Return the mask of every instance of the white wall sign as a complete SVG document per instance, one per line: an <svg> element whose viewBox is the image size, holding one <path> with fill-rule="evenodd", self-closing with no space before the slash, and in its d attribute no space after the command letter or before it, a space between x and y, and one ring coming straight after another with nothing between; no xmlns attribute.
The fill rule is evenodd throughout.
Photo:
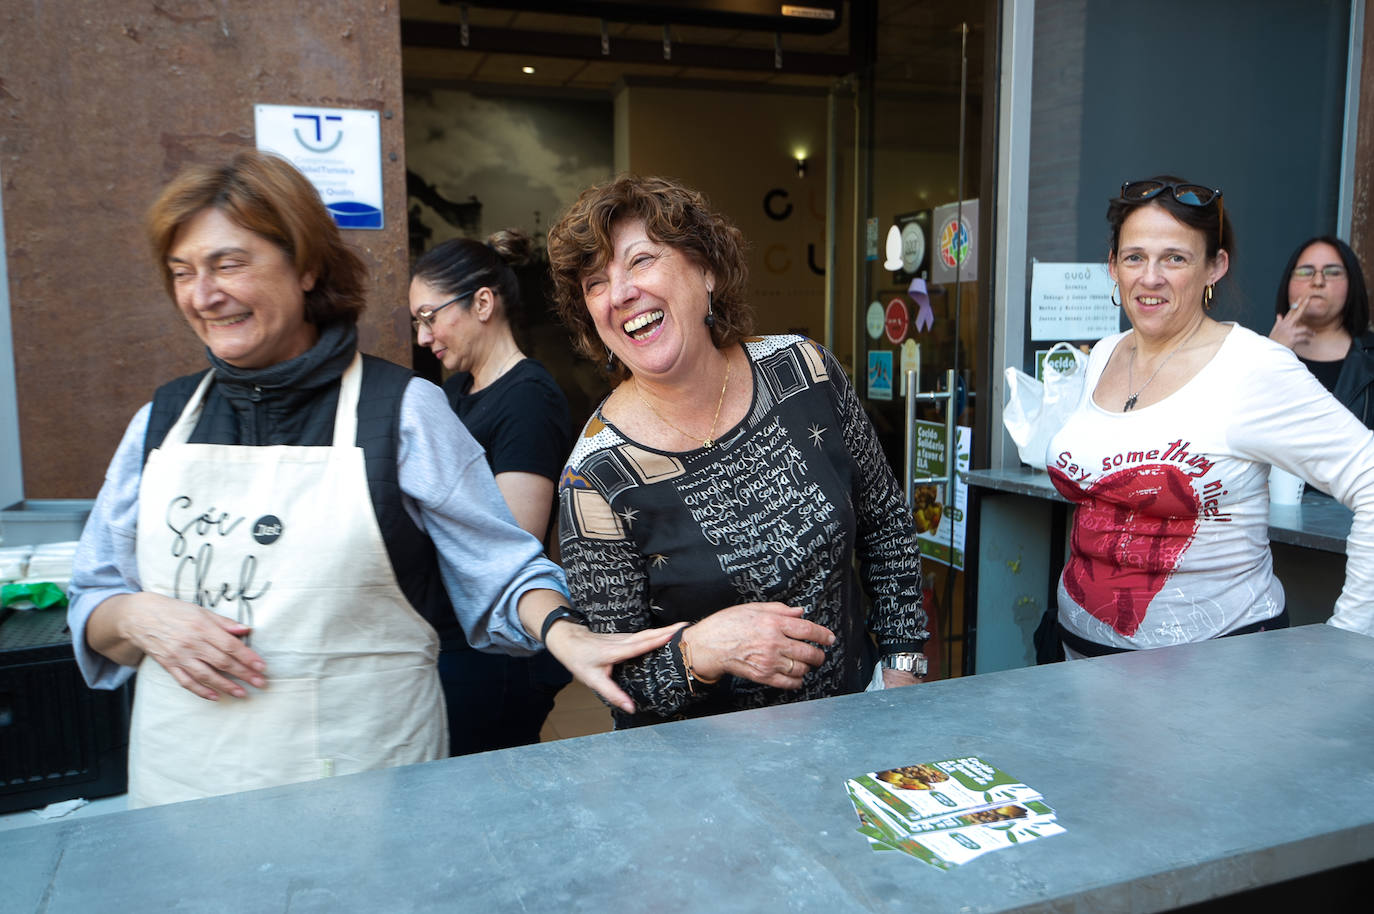
<svg viewBox="0 0 1374 914"><path fill-rule="evenodd" d="M376 111L366 110L266 105L255 105L255 126L258 150L277 154L291 161L314 185L339 228L358 229L380 229L384 228L379 117Z"/></svg>
<svg viewBox="0 0 1374 914"><path fill-rule="evenodd" d="M1075 263L1035 262L1033 266L1030 309L1031 339L1050 341L1095 341L1118 331L1120 310L1111 301L1113 285L1105 263Z"/></svg>

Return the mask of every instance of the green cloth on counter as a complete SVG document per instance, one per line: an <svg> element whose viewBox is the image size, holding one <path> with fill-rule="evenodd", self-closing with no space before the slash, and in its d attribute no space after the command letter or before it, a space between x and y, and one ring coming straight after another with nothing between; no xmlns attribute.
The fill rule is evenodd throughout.
<svg viewBox="0 0 1374 914"><path fill-rule="evenodd" d="M7 583L0 586L0 608L12 606L17 609L46 609L67 606L67 597L65 591L59 585L48 582L37 582L33 583Z"/></svg>

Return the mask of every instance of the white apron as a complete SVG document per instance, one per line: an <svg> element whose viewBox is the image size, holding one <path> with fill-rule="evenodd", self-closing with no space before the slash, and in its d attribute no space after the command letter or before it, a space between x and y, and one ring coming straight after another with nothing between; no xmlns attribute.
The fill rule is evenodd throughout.
<svg viewBox="0 0 1374 914"><path fill-rule="evenodd" d="M362 449L354 445L362 358L357 356L342 377L332 447L236 446L188 443L214 372L208 374L159 448L149 453L140 484L137 555L143 589L181 599L252 626L250 645L266 662L267 687L261 691L244 684L250 697L207 701L181 688L159 663L146 656L138 670L129 755L129 806L141 807L441 758L449 740L437 667L438 638L433 628L415 612L398 586L370 499Z"/></svg>

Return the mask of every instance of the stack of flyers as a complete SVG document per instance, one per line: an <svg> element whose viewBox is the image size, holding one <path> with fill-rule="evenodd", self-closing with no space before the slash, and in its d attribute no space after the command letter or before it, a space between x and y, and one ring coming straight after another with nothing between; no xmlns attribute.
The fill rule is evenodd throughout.
<svg viewBox="0 0 1374 914"><path fill-rule="evenodd" d="M1041 794L977 757L964 757L873 772L845 782L860 823L859 829L875 851L899 850L941 869L950 869L988 852L1065 832Z"/></svg>

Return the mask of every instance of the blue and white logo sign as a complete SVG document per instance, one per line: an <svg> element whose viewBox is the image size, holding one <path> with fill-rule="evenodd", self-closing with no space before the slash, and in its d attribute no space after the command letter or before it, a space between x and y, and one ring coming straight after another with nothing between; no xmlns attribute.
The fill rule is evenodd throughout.
<svg viewBox="0 0 1374 914"><path fill-rule="evenodd" d="M384 225L380 141L380 121L377 111L366 110L264 105L255 105L256 146L263 151L278 154L292 162L316 187L326 207L340 228L357 229L382 229Z"/></svg>

